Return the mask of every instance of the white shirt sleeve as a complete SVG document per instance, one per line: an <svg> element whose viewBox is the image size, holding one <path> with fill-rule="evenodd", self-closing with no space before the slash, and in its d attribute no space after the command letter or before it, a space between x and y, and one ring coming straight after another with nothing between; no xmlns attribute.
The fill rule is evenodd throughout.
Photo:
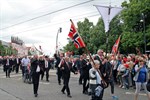
<svg viewBox="0 0 150 100"><path fill-rule="evenodd" d="M136 64L134 70L135 68L136 73L139 67L138 66L138 65L139 64Z"/></svg>

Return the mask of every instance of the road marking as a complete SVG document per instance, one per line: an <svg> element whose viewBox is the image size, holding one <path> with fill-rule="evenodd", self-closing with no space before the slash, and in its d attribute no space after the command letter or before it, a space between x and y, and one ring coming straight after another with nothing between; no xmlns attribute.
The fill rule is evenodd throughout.
<svg viewBox="0 0 150 100"><path fill-rule="evenodd" d="M50 84L51 83L45 82L40 82L38 83L46 85Z"/></svg>
<svg viewBox="0 0 150 100"><path fill-rule="evenodd" d="M124 94L130 95L134 95L136 93L132 92L127 92ZM145 93L139 93L139 95L143 96L147 96L146 95Z"/></svg>

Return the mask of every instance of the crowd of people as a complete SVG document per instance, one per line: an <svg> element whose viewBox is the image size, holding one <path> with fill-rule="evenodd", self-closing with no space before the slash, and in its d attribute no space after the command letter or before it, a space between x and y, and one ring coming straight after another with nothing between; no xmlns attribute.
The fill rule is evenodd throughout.
<svg viewBox="0 0 150 100"><path fill-rule="evenodd" d="M105 56L103 50L99 49L96 54L92 55L83 54L78 56L79 57L73 57L73 56L69 54L66 55L63 53L58 54L60 55L54 54L54 59L52 59L47 56L40 56L34 55L33 57L29 57L25 56L22 58L20 58L16 56L5 56L1 58L1 62L3 65L3 69L6 74L6 78L10 78L11 76L11 71L16 71L14 72L18 73L20 68L22 71L22 77L24 82L33 83L33 92L36 98L38 95L39 80L43 80L45 73L46 75L46 81L49 82L49 71L53 66L54 63L56 70L57 68L57 73L58 85L61 85L63 82L63 86L61 90L60 90L63 94L67 93L67 97L72 98L69 86L70 74L72 72L75 74L79 74L79 77L78 84L83 86L82 91L82 93L86 95L87 94L91 96L91 100L103 100L104 89L105 90L110 84L111 90L111 95L113 98L117 98L117 97L114 92L115 90L114 86L117 85L121 88L125 89L134 88L135 90L135 100L138 100L138 93L140 92L141 88L144 89L146 94L147 94L148 100L150 100L150 95L148 90L150 89L147 85L149 80L150 57L150 55L146 54L137 55L133 54L124 55L122 54L107 54L107 56Z"/></svg>

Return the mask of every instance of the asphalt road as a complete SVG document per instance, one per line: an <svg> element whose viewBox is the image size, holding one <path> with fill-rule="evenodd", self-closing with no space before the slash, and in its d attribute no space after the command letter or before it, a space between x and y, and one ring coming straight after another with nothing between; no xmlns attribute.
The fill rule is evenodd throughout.
<svg viewBox="0 0 150 100"><path fill-rule="evenodd" d="M6 79L5 74L2 70L2 68L0 68L0 100L90 100L90 96L82 94L82 85L79 85L78 83L78 79L79 75L71 75L70 83L70 87L72 98L69 98L65 95L60 92L63 85L58 85L57 81L56 72L55 70L51 70L50 73L50 82L46 82L45 79L42 81L40 81L40 84L38 93L39 93L38 97L35 98L33 94L32 84L23 83L21 75L21 73L17 74L16 75L13 71L11 74L11 78L7 78ZM119 98L119 100L134 100L134 92L135 90L130 88L129 90L122 89L115 85L115 96L116 94ZM104 100L112 100L112 98L110 94L110 87L106 89L105 88L104 96ZM139 96L139 100L148 100L145 93L144 95L143 91L142 90Z"/></svg>

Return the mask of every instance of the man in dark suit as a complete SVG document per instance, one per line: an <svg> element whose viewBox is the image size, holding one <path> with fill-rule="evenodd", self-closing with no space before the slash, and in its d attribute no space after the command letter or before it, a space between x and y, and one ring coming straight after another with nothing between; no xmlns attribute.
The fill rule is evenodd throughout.
<svg viewBox="0 0 150 100"><path fill-rule="evenodd" d="M83 59L81 61L82 70L83 72L82 71L83 77L83 92L82 90L83 94L88 94L89 82L88 84L89 76L89 71L91 67L90 68L90 64L88 60L87 59L87 55L85 54L83 54Z"/></svg>
<svg viewBox="0 0 150 100"><path fill-rule="evenodd" d="M45 57L44 56L40 56L39 58L39 62L40 70L41 80L43 80L45 69L45 63L44 65L45 61L44 59Z"/></svg>
<svg viewBox="0 0 150 100"><path fill-rule="evenodd" d="M45 56L45 64L44 62L45 66L44 64L45 68L46 76L46 81L49 82L49 71L51 67L51 64L49 59L48 56Z"/></svg>
<svg viewBox="0 0 150 100"><path fill-rule="evenodd" d="M6 69L6 60L7 62L6 57L5 55L2 60L3 70L5 73Z"/></svg>
<svg viewBox="0 0 150 100"><path fill-rule="evenodd" d="M11 67L12 63L11 65L11 61L8 55L3 61L4 66L5 68L4 67L6 74L6 79L7 77L10 78Z"/></svg>
<svg viewBox="0 0 150 100"><path fill-rule="evenodd" d="M38 65L39 67L39 62L38 57L39 56L35 55L34 56L31 60L31 71L32 75L33 87L35 97L39 96L38 95L38 93L39 81L40 71L37 71Z"/></svg>
<svg viewBox="0 0 150 100"><path fill-rule="evenodd" d="M69 61L69 57L65 57L65 58L61 60L64 60L60 62L62 62L60 68L62 69L62 73L63 77L64 85L61 91L64 95L65 93L65 89L67 93L67 96L71 98L72 97L70 93L69 84L70 74L71 70L74 74L76 74L72 67L71 61L70 63Z"/></svg>
<svg viewBox="0 0 150 100"><path fill-rule="evenodd" d="M58 84L61 85L62 72L60 68L61 67L58 67L62 58L63 58L63 53L62 55L61 53L59 58L57 54L54 54L55 60L56 60L55 67L57 68L57 72Z"/></svg>
<svg viewBox="0 0 150 100"><path fill-rule="evenodd" d="M20 57L16 57L14 60L14 64L16 73L20 72L19 71L19 67L21 63L21 59L18 58Z"/></svg>

